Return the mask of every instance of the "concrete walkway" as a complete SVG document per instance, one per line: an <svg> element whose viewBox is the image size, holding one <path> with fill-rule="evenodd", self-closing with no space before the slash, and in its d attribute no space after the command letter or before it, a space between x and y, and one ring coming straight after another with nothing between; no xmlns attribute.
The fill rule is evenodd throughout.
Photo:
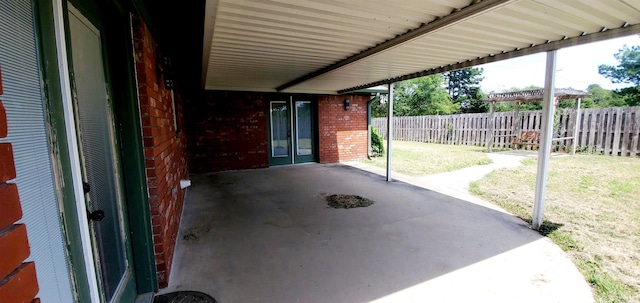
<svg viewBox="0 0 640 303"><path fill-rule="evenodd" d="M258 170L229 172L192 176L193 186L189 189L174 259L169 288L162 291L193 290L208 293L222 303L235 302L501 302L593 302L590 288L576 268L562 251L548 239L531 230L525 222L482 201L470 201L443 194L404 182L387 182L381 176L348 166L311 164ZM326 207L325 197L331 194L356 194L372 199L376 203L369 207L345 210ZM424 182L413 177L414 184Z"/></svg>
<svg viewBox="0 0 640 303"><path fill-rule="evenodd" d="M469 183L479 180L494 170L510 167L516 167L522 165L521 161L526 156L496 153L486 154L493 162L493 163L486 165L468 167L459 170L422 177L418 178L426 183L430 183L432 187L443 188L449 188L453 190L460 191L464 193L468 193Z"/></svg>

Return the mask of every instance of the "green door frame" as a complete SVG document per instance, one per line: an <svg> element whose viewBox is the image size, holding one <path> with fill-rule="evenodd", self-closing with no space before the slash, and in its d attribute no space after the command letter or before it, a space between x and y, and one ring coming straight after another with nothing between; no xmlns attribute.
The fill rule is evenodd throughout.
<svg viewBox="0 0 640 303"><path fill-rule="evenodd" d="M267 106L268 156L270 166L286 165L313 162L317 162L319 157L318 152L318 140L317 97L310 95L286 95L273 95L268 99ZM273 125L272 120L272 103L284 103L287 107L287 130L288 134L287 141L288 155L279 157L274 156L274 152L272 148ZM312 150L312 154L308 155L298 155L297 152L299 146L297 128L298 127L296 102L308 102L311 104L311 126L312 136L311 140Z"/></svg>
<svg viewBox="0 0 640 303"><path fill-rule="evenodd" d="M120 149L122 172L124 177L125 205L130 232L129 237L133 252L133 270L136 284L136 294L142 294L157 291L157 280L151 228L151 221L142 144L141 129L133 60L129 13L133 8L125 3L114 2L110 7L98 7L90 0L72 0L72 4L93 18L101 17L107 20L104 46L111 60L104 62L110 66L110 74L118 74L118 77L110 77L115 110L115 116ZM61 204L61 216L70 266L73 270L73 286L77 302L90 302L89 285L84 258L82 244L77 241L80 237L74 189L72 182L70 153L67 147L62 91L58 67L58 55L54 19L54 0L35 0L36 23L38 50L44 86L45 106L48 114L47 119L50 130L50 139L53 165L55 169L57 190ZM66 10L66 1L62 0L63 10Z"/></svg>
<svg viewBox="0 0 640 303"><path fill-rule="evenodd" d="M316 161L318 152L317 145L317 139L316 139L318 131L315 121L316 121L315 114L317 111L317 102L310 96L293 96L291 106L292 110L291 117L294 119L292 124L294 128L292 135L293 145L292 152L295 158L295 163L307 163ZM311 136L310 140L311 154L306 155L304 154L298 154L300 145L299 134L299 123L300 125L297 102L306 102L310 103L310 126Z"/></svg>
<svg viewBox="0 0 640 303"><path fill-rule="evenodd" d="M278 98L268 101L268 147L269 165L274 166L292 164L292 129L291 110L292 110L290 98ZM273 144L274 129L273 116L273 111L274 105L285 105L286 109L285 118L286 116L286 127L287 137L286 141L287 151L287 155L276 156Z"/></svg>

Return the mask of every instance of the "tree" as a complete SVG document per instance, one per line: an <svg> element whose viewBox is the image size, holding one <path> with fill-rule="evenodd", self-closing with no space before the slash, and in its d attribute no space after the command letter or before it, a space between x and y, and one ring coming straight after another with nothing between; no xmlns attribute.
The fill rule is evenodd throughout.
<svg viewBox="0 0 640 303"><path fill-rule="evenodd" d="M460 106L460 112L469 113L485 112L489 109L487 103L483 101L484 96L483 96L479 85L483 78L482 74L484 70L481 68L473 67L447 72L444 75L447 85L446 87L452 101Z"/></svg>
<svg viewBox="0 0 640 303"><path fill-rule="evenodd" d="M386 117L387 113L387 102L388 98L387 94L377 94L375 98L371 101L371 113L372 117Z"/></svg>
<svg viewBox="0 0 640 303"><path fill-rule="evenodd" d="M607 65L600 65L598 69L599 73L608 78L614 83L627 83L632 85L632 86L614 91L615 93L623 99L628 106L636 106L640 105L640 45L630 47L626 45L614 55L614 56L619 63L617 66Z"/></svg>
<svg viewBox="0 0 640 303"><path fill-rule="evenodd" d="M626 106L626 103L624 99L613 91L602 88L599 84L592 84L588 86L587 91L590 95L590 96L584 98L582 103L584 108L597 107L611 107Z"/></svg>
<svg viewBox="0 0 640 303"><path fill-rule="evenodd" d="M432 75L423 77L394 83L394 116L413 116L426 115L449 114L455 113L458 109L458 106L452 102L447 92L444 88L444 79L442 75ZM386 117L387 113L387 101L388 96L385 94L379 94L372 102L372 117Z"/></svg>
<svg viewBox="0 0 640 303"><path fill-rule="evenodd" d="M454 104L444 88L444 76L437 74L399 82L394 85L394 115L401 116L413 116L426 115L449 114L455 113L458 109L459 105Z"/></svg>

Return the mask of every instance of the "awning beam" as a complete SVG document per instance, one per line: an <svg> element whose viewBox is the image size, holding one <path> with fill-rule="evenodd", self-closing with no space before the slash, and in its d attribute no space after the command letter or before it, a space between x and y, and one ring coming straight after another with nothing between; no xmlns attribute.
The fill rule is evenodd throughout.
<svg viewBox="0 0 640 303"><path fill-rule="evenodd" d="M640 24L636 24L627 26L589 34L564 39L551 42L518 49L462 62L425 70L418 72L373 82L342 90L338 90L338 94L344 94L355 90L407 80L424 76L432 75L465 68L499 61L553 50L611 39L640 33Z"/></svg>

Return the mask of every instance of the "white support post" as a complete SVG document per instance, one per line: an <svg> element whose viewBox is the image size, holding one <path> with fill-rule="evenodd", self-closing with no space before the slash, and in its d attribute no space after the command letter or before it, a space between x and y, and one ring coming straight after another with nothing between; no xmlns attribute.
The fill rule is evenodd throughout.
<svg viewBox="0 0 640 303"><path fill-rule="evenodd" d="M393 83L390 83L388 87L389 93L388 91L387 114L387 159L386 174L386 178L387 182L392 181L391 175L392 167L392 151L393 129Z"/></svg>
<svg viewBox="0 0 640 303"><path fill-rule="evenodd" d="M548 164L550 157L550 150L552 141L555 105L555 86L555 82L556 50L547 52L545 82L545 86L543 96L543 104L540 147L538 153L538 163L536 179L535 195L532 224L532 229L539 230L543 223L544 207L546 191L546 186L548 170Z"/></svg>
<svg viewBox="0 0 640 303"><path fill-rule="evenodd" d="M573 155L575 154L578 140L578 136L581 122L581 115L580 111L581 105L581 98L578 98L576 102L576 113L574 127L573 133L572 148L571 154Z"/></svg>

